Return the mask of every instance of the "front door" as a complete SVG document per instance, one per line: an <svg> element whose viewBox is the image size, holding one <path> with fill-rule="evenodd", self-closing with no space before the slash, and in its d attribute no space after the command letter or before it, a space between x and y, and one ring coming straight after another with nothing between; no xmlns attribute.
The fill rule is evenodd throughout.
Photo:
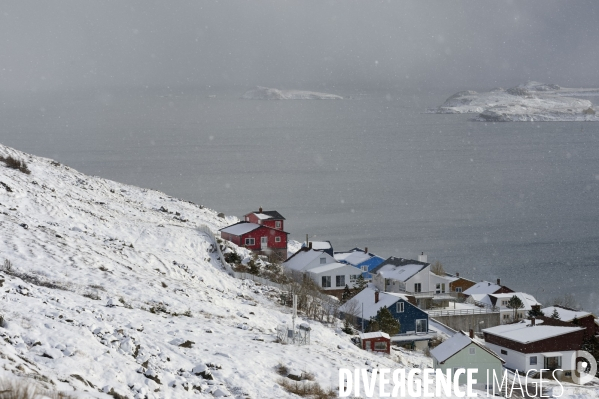
<svg viewBox="0 0 599 399"><path fill-rule="evenodd" d="M264 236L265 237L261 237L261 248L263 249L267 248L267 241L268 237Z"/></svg>

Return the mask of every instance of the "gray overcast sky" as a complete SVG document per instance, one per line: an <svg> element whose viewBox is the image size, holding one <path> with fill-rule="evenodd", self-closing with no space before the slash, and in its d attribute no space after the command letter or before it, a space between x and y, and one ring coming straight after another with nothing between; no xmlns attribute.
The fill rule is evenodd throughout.
<svg viewBox="0 0 599 399"><path fill-rule="evenodd" d="M422 87L440 86L450 88L509 86L531 79L567 85L599 86L599 2L595 1L376 1L193 1L17 1L3 1L0 17L0 90L35 90L115 86L259 85L309 89L317 85L352 84L362 86L387 85Z"/></svg>

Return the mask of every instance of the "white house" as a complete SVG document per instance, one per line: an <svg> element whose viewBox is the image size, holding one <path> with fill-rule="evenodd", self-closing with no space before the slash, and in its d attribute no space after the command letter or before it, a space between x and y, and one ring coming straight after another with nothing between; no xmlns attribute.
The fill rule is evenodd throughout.
<svg viewBox="0 0 599 399"><path fill-rule="evenodd" d="M314 268L333 263L337 263L334 257L323 250L319 250L303 247L286 260L282 265L286 270L300 272L306 271Z"/></svg>
<svg viewBox="0 0 599 399"><path fill-rule="evenodd" d="M509 300L514 296L517 296L521 301L524 306L516 311L516 319L525 319L533 306L540 306L540 304L532 295L521 292L512 292L514 293L491 294L471 294L464 302L499 310L502 324L514 322L514 310L508 307Z"/></svg>
<svg viewBox="0 0 599 399"><path fill-rule="evenodd" d="M346 285L350 288L354 288L354 284L361 272L361 270L353 266L335 262L312 268L306 270L310 276L318 285L322 290L342 290Z"/></svg>
<svg viewBox="0 0 599 399"><path fill-rule="evenodd" d="M573 327L544 325L541 320L523 320L517 323L501 325L483 330L486 346L506 361L504 367L524 373L530 370L548 369L552 370L563 369L556 376L561 379L568 379L576 368L576 354L582 344L585 329L580 327Z"/></svg>
<svg viewBox="0 0 599 399"><path fill-rule="evenodd" d="M463 292L464 295L483 294L483 295L490 294L503 293L514 292L508 288L501 285L500 279L497 279L497 284L486 281L482 281L470 287Z"/></svg>

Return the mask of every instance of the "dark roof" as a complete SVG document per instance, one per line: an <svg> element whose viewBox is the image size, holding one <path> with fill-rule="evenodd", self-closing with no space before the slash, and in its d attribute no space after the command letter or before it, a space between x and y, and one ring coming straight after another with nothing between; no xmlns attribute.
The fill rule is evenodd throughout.
<svg viewBox="0 0 599 399"><path fill-rule="evenodd" d="M263 212L257 211L252 211L254 212L250 212L250 214L260 214L258 213L269 215L271 220L286 220L279 212L275 211L261 211Z"/></svg>
<svg viewBox="0 0 599 399"><path fill-rule="evenodd" d="M417 260L408 259L402 258L390 257L383 262L372 270L370 272L374 274L378 272L379 269L386 265L402 266L409 265L422 265L423 268L429 265L429 263L417 261Z"/></svg>

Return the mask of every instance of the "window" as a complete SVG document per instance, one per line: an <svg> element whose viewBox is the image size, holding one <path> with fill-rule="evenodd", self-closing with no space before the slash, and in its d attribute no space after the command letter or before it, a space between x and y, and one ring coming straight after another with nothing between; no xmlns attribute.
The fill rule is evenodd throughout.
<svg viewBox="0 0 599 399"><path fill-rule="evenodd" d="M339 287L344 287L345 285L345 275L337 275L336 278L336 286Z"/></svg>
<svg viewBox="0 0 599 399"><path fill-rule="evenodd" d="M359 276L360 275L350 275L350 282L354 282L358 280Z"/></svg>
<svg viewBox="0 0 599 399"><path fill-rule="evenodd" d="M501 304L502 306L506 306L508 302L507 300L502 300Z"/></svg>
<svg viewBox="0 0 599 399"><path fill-rule="evenodd" d="M361 266L361 270L367 272L368 270L368 266Z"/></svg>
<svg viewBox="0 0 599 399"><path fill-rule="evenodd" d="M396 305L396 312L399 313L403 313L404 311L404 303L402 302L397 302Z"/></svg>
<svg viewBox="0 0 599 399"><path fill-rule="evenodd" d="M275 237L275 242L281 242L281 237Z"/></svg>
<svg viewBox="0 0 599 399"><path fill-rule="evenodd" d="M280 221L276 221L275 223L275 227L277 228L281 228L281 223Z"/></svg>
<svg viewBox="0 0 599 399"><path fill-rule="evenodd" d="M331 277L329 276L322 276L322 287L325 288L331 287Z"/></svg>
<svg viewBox="0 0 599 399"><path fill-rule="evenodd" d="M560 369L562 365L562 356L556 356L554 357L545 357L544 360L544 368L547 369L551 370Z"/></svg>
<svg viewBox="0 0 599 399"><path fill-rule="evenodd" d="M326 264L326 258L324 257L322 258L320 258L320 264Z"/></svg>
<svg viewBox="0 0 599 399"><path fill-rule="evenodd" d="M249 245L251 246L255 245L255 239L253 238L245 238L245 245Z"/></svg>
<svg viewBox="0 0 599 399"><path fill-rule="evenodd" d="M529 364L532 365L537 365L537 356L531 356L529 359Z"/></svg>
<svg viewBox="0 0 599 399"><path fill-rule="evenodd" d="M462 287L456 287L455 290L455 292L460 293L462 293Z"/></svg>
<svg viewBox="0 0 599 399"><path fill-rule="evenodd" d="M470 348L469 349L469 355L475 355L476 353L476 348L472 347Z"/></svg>
<svg viewBox="0 0 599 399"><path fill-rule="evenodd" d="M420 320L416 320L416 333L424 333L428 332L427 325L427 320L425 319L418 319Z"/></svg>
<svg viewBox="0 0 599 399"><path fill-rule="evenodd" d="M414 292L421 292L421 283L415 283L414 286Z"/></svg>
<svg viewBox="0 0 599 399"><path fill-rule="evenodd" d="M507 351L502 349L500 352L502 355L507 355L508 354Z"/></svg>
<svg viewBox="0 0 599 399"><path fill-rule="evenodd" d="M436 285L436 292L434 292L438 294L441 293L441 285L442 284L438 283Z"/></svg>
<svg viewBox="0 0 599 399"><path fill-rule="evenodd" d="M374 345L374 350L377 351L386 351L387 349L387 342L375 342Z"/></svg>

